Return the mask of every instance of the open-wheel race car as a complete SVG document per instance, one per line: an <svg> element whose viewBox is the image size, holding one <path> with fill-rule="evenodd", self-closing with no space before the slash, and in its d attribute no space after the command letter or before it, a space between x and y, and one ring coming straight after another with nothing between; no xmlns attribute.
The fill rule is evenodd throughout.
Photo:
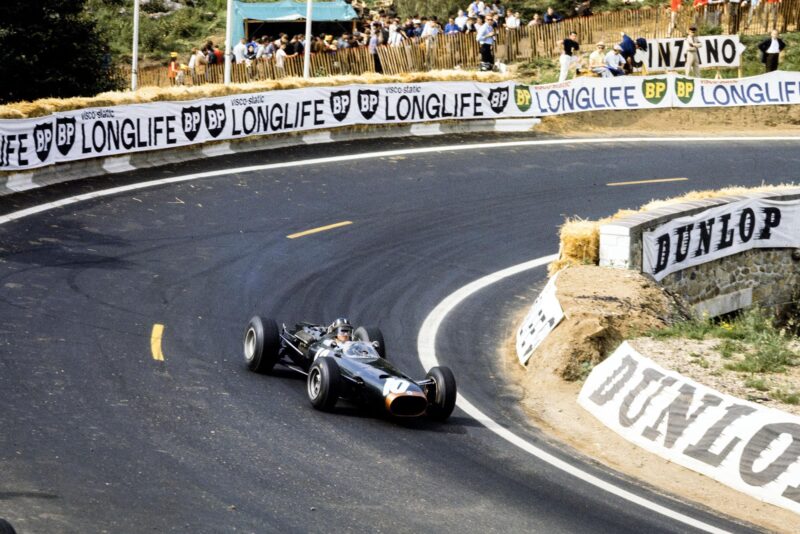
<svg viewBox="0 0 800 534"><path fill-rule="evenodd" d="M448 367L433 367L423 380L415 381L398 370L387 361L383 336L377 327L361 326L354 329L346 319L338 319L328 326L302 322L296 324L294 328L279 327L274 320L255 316L249 321L244 334L244 355L249 370L259 373L270 373L277 364L307 376L307 396L316 409L331 411L340 398L369 406L377 406L396 417L417 417L425 415L433 419L443 421L451 415L455 405L457 393L454 375Z"/></svg>

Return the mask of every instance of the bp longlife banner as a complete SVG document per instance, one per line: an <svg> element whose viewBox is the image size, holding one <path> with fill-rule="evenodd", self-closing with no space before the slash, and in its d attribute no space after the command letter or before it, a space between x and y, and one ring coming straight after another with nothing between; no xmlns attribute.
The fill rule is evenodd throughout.
<svg viewBox="0 0 800 534"><path fill-rule="evenodd" d="M713 478L731 487L754 497L800 514L800 417L727 395L700 384L676 372L662 368L624 342L611 356L593 368L582 388L578 400L579 404L607 426L629 441L668 460Z"/></svg>
<svg viewBox="0 0 800 534"><path fill-rule="evenodd" d="M650 274L659 281L669 274L686 268L755 248L800 248L800 200L782 201L754 198L728 204L685 217L675 219L642 234L643 260L642 271Z"/></svg>
<svg viewBox="0 0 800 534"><path fill-rule="evenodd" d="M610 84L598 79L579 80L550 86L523 86L507 83L455 82L352 86L275 91L180 102L160 102L87 109L57 113L47 117L21 120L0 120L0 171L24 170L60 162L181 146L267 134L293 132L362 124L408 123L441 120L528 117L597 109L631 109L656 106L644 97L641 79L629 78ZM660 86L667 87L665 79Z"/></svg>
<svg viewBox="0 0 800 534"><path fill-rule="evenodd" d="M263 135L367 124L406 123L450 120L537 117L585 111L680 107L730 106L754 104L800 104L800 73L775 72L768 75L739 80L699 80L668 75L644 77L619 77L611 79L583 77L561 83L538 85L526 85L514 83L442 82L407 84L362 85L263 92L191 101L125 105L61 112L45 117L17 120L0 120L0 171L18 171L69 161Z"/></svg>

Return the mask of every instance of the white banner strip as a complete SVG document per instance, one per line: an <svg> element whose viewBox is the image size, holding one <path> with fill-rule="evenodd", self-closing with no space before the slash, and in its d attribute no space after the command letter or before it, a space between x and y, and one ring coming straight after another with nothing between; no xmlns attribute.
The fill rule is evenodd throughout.
<svg viewBox="0 0 800 534"><path fill-rule="evenodd" d="M531 307L529 312L518 330L516 340L516 351L521 364L525 366L535 350L563 319L564 314L556 295L556 274L548 282Z"/></svg>
<svg viewBox="0 0 800 534"><path fill-rule="evenodd" d="M800 73L777 71L769 74L740 80L699 80L669 75L643 77L627 76L608 79L584 77L560 83L530 86L511 82L495 83L461 82L367 85L273 91L180 102L158 102L76 110L33 119L0 120L0 171L20 171L57 163L269 134L316 130L362 124L408 123L450 120L538 117L583 111L780 104L800 104Z"/></svg>
<svg viewBox="0 0 800 534"><path fill-rule="evenodd" d="M578 403L604 424L628 440L649 451L692 470L702 473L744 493L800 514L800 417L723 394L695 382L675 372L664 369L640 354L625 342L608 358L593 369L582 388Z"/></svg>
<svg viewBox="0 0 800 534"><path fill-rule="evenodd" d="M650 231L644 232L642 238L643 252L642 271L652 275L658 282L671 273L693 266L755 248L800 248L800 200L781 201L753 198L716 207L694 215L674 219Z"/></svg>

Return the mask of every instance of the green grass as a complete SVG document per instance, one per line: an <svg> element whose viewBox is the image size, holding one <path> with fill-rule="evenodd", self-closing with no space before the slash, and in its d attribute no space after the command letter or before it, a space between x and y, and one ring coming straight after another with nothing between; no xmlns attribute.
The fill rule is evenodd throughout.
<svg viewBox="0 0 800 534"><path fill-rule="evenodd" d="M744 383L746 387L754 388L759 391L765 392L769 390L769 387L764 379L760 377L753 377L751 376L746 379Z"/></svg>
<svg viewBox="0 0 800 534"><path fill-rule="evenodd" d="M778 389L771 392L771 396L775 399L780 401L786 404L795 405L800 404L800 392L792 391L794 392L789 392L779 389Z"/></svg>
<svg viewBox="0 0 800 534"><path fill-rule="evenodd" d="M790 342L796 338L788 334L784 329L776 327L767 311L759 308L752 308L741 313L730 321L717 321L705 318L680 321L667 328L648 332L650 336L657 339L678 338L697 340L712 338L722 339L717 348L722 356L729 359L738 354L744 358L726 364L725 368L733 371L751 373L785 373L786 367L798 365L800 356L791 349Z"/></svg>

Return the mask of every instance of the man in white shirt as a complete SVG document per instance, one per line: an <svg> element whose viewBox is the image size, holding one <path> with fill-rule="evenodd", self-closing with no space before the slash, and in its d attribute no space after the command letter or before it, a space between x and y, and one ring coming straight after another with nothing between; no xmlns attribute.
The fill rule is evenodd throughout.
<svg viewBox="0 0 800 534"><path fill-rule="evenodd" d="M458 27L463 31L466 25L468 18L465 13L464 10L459 9L457 17L455 18L455 22Z"/></svg>
<svg viewBox="0 0 800 534"><path fill-rule="evenodd" d="M506 28L512 30L516 29L520 27L520 20L518 17L518 13L509 11L508 15L506 18L505 24Z"/></svg>
<svg viewBox="0 0 800 534"><path fill-rule="evenodd" d="M762 53L762 62L765 64L766 72L771 72L777 70L779 61L780 54L784 49L786 45L784 41L779 38L779 32L776 30L772 30L770 37L763 41L757 46Z"/></svg>
<svg viewBox="0 0 800 534"><path fill-rule="evenodd" d="M233 52L235 63L244 63L246 50L246 39L242 38L239 43L236 44L233 48Z"/></svg>
<svg viewBox="0 0 800 534"><path fill-rule="evenodd" d="M596 46L596 50L591 53L589 57L589 67L591 71L603 77L614 77L609 71L606 65L605 59L606 55L604 41L599 41Z"/></svg>
<svg viewBox="0 0 800 534"><path fill-rule="evenodd" d="M286 47L286 43L281 43L280 48L274 53L276 71L279 77L285 77L285 59L287 55L285 51Z"/></svg>
<svg viewBox="0 0 800 534"><path fill-rule="evenodd" d="M614 76L619 76L624 75L624 71L621 67L626 63L621 54L621 47L618 45L614 45L613 50L607 53L605 59L605 65L608 71Z"/></svg>

